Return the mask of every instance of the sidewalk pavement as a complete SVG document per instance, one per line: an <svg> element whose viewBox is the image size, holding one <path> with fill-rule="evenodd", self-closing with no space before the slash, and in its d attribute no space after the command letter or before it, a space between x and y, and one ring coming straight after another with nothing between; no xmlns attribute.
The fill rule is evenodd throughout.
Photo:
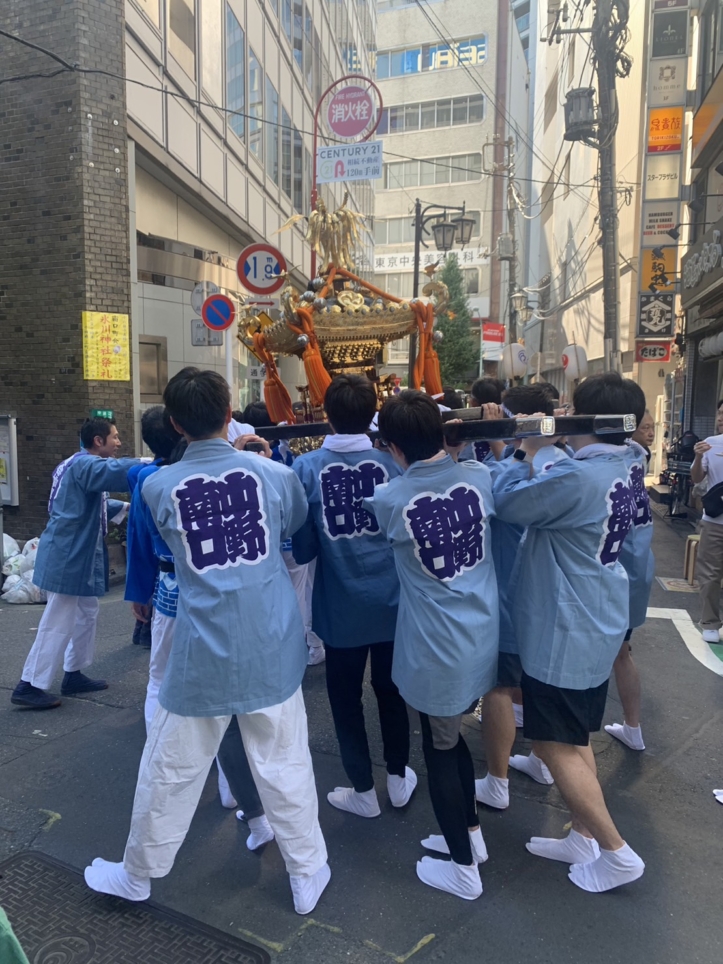
<svg viewBox="0 0 723 964"><path fill-rule="evenodd" d="M562 835L569 818L556 789L543 787L514 771L510 773L511 806L507 812L479 811L491 859L481 868L485 891L480 901L466 902L423 886L415 876L415 863L424 853L418 842L436 828L428 796L418 725L414 722L412 765L420 776L418 791L405 811L395 811L387 801L380 736L370 687L366 687L367 713L382 817L367 821L333 809L326 803L326 792L345 783L326 698L323 666L309 668L304 685L322 823L330 854L333 880L309 921L294 914L286 874L274 843L260 856L247 852L244 827L219 802L214 769L173 872L153 885L154 900L228 932L262 942L282 964L361 964L502 961L512 964L628 964L720 964L722 941L723 810L711 790L723 786L723 680L692 655L671 616L650 619L632 638L633 650L643 678L643 728L647 751L635 754L601 732L592 740L607 801L622 834L648 863L643 879L608 895L589 895L567 880L568 867L531 856L523 846L531 834ZM41 607L0 606L0 858L23 848L36 848L82 869L95 855L121 860L145 732L142 711L149 653L130 644L133 621L117 590L101 603L95 675L108 677L111 688L90 698L65 699L60 709L41 713L20 712L8 702L42 612ZM654 547L659 575L681 577L688 526L655 518ZM696 594L665 592L656 582L649 606L697 615ZM486 771L478 725L468 717L465 730L479 777ZM612 684L605 722L621 721L618 699Z"/></svg>

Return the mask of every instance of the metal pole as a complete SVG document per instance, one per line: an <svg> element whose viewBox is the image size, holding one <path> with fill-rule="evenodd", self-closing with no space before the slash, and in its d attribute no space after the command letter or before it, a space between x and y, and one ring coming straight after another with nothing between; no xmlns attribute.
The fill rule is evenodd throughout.
<svg viewBox="0 0 723 964"><path fill-rule="evenodd" d="M225 331L225 345L226 379L231 392L232 404L232 408L236 408L239 400L235 396L234 361L234 331L236 326L233 325Z"/></svg>
<svg viewBox="0 0 723 964"><path fill-rule="evenodd" d="M593 21L592 40L597 62L598 84L598 126L600 165L599 200L600 225L602 233L604 337L604 366L606 371L619 371L621 366L619 346L619 317L620 313L618 224L615 157L615 135L618 118L618 109L616 91L615 52L610 41L610 27L612 12L611 0L598 0Z"/></svg>
<svg viewBox="0 0 723 964"><path fill-rule="evenodd" d="M507 151L507 176L508 228L512 243L512 258L508 263L508 298L510 322L510 344L518 341L517 324L517 312L513 309L512 296L517 291L516 266L516 238L515 205L512 184L514 176L514 164L512 152L512 139L508 138L505 144Z"/></svg>
<svg viewBox="0 0 723 964"><path fill-rule="evenodd" d="M419 276L421 252L422 222L422 203L420 199L416 199L414 221L415 228L414 243L413 282L413 298L417 298L419 293ZM417 348L417 334L416 329L409 336L408 386L414 388L413 380Z"/></svg>

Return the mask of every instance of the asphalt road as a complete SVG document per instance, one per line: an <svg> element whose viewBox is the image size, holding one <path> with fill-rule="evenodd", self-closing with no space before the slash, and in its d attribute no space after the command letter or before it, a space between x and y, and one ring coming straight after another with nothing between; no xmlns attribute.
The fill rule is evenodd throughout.
<svg viewBox="0 0 723 964"><path fill-rule="evenodd" d="M428 797L418 726L414 726L412 765L420 776L418 790L405 811L395 811L387 801L383 765L375 771L383 815L372 822L336 811L326 803L325 793L345 783L326 699L323 666L308 669L304 686L322 822L330 855L332 881L310 920L295 916L283 863L273 843L260 857L246 851L245 830L219 802L214 769L172 874L153 884L153 900L224 930L263 943L275 958L295 964L360 964L503 961L513 964L604 964L633 961L654 964L719 964L723 957L723 810L710 791L723 785L723 679L693 657L670 618L654 618L633 635L633 646L644 681L644 753L636 754L602 733L593 738L601 779L612 814L623 835L648 863L642 880L603 896L583 893L567 880L567 866L531 856L523 845L532 834L562 835L569 817L555 788L543 787L511 770L511 806L504 814L479 808L490 858L483 868L484 895L469 903L425 887L415 877L415 862L424 853L418 842L436 828ZM38 714L13 709L9 701L43 609L0 604L0 857L32 847L82 869L95 855L120 860L128 830L136 773L145 737L142 710L149 653L130 644L132 621L118 589L101 602L95 675L108 677L111 687L92 698L66 699L60 709ZM655 549L660 575L681 576L686 527L672 528L656 518ZM656 584L650 606L696 612L696 595L665 592ZM470 717L466 731L480 777L486 771L478 726ZM367 689L368 720L375 763L383 763L371 689ZM622 718L612 684L605 722Z"/></svg>

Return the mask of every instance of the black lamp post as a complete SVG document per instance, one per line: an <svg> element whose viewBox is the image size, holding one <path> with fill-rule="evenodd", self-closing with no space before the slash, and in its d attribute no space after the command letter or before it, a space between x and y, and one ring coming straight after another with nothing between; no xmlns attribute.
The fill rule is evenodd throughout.
<svg viewBox="0 0 723 964"><path fill-rule="evenodd" d="M421 246L428 247L423 235L431 235L428 225L432 222L431 230L437 250L447 253L458 242L463 249L469 242L476 222L473 218L465 216L465 205L457 206L430 204L423 206L421 199L416 199L415 204L414 222L415 232L414 237L413 298L419 297L419 277L421 253ZM417 345L417 335L416 330L409 335L408 387L412 389ZM460 212L458 216L448 220L448 212Z"/></svg>

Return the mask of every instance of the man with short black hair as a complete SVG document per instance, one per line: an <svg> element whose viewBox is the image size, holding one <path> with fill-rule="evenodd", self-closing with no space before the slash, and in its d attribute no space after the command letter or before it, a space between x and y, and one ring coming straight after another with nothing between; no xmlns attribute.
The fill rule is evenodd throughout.
<svg viewBox="0 0 723 964"><path fill-rule="evenodd" d="M300 612L279 547L306 519L307 505L301 485L289 469L271 460L231 448L226 439L231 412L229 387L219 373L187 367L170 379L163 397L173 425L189 443L183 458L147 479L141 492L158 530L173 555L179 594L174 640L140 767L130 831L122 864L96 859L85 871L86 882L94 890L137 901L149 898L151 878L167 876L188 830L212 764L232 717L236 716L258 792L286 864L297 913L308 914L331 879L319 818L301 683L306 665L306 648Z"/></svg>
<svg viewBox="0 0 723 964"><path fill-rule="evenodd" d="M375 385L364 375L338 375L328 387L324 405L334 434L325 437L322 448L296 458L293 468L304 487L310 507L306 523L292 538L294 558L301 563L317 562L312 597L312 627L325 640L327 688L343 765L352 787L338 787L326 797L332 806L369 819L380 815L364 718L362 691L367 662L371 663L371 683L377 701L387 773L387 789L392 806L403 807L409 800L418 780L408 765L410 745L407 708L391 678L399 589L392 553L373 514L362 507L362 501L373 496L376 489L401 473L388 453L374 449L366 431L377 408Z"/></svg>
<svg viewBox="0 0 723 964"><path fill-rule="evenodd" d="M480 407L487 403L500 404L502 393L505 387L504 382L496 378L486 376L476 380L473 384L470 391L473 407Z"/></svg>
<svg viewBox="0 0 723 964"><path fill-rule="evenodd" d="M572 814L572 829L565 839L533 837L526 847L533 854L571 864L570 879L581 889L599 893L636 880L644 873L644 863L621 837L604 803L589 734L600 729L604 712L609 676L628 627L628 579L619 557L637 511L624 450L626 435L622 433L570 437L573 456L548 464L553 450L549 438L526 438L493 485L498 518L526 528L513 604L513 619L523 671L521 685L524 701L524 736L532 740L535 753L546 764ZM630 413L630 396L619 374L613 372L588 378L577 387L573 400L575 415L622 415Z"/></svg>
<svg viewBox="0 0 723 964"><path fill-rule="evenodd" d="M443 425L439 410L430 397L419 391L405 391L384 403L379 416L380 433L404 474L377 488L373 496L363 503L375 513L380 527L392 546L401 587L392 676L406 702L419 712L431 800L442 834L433 834L421 842L426 849L451 855L451 862L427 857L417 863L417 875L425 884L471 901L482 894L482 886L477 865L488 858L476 811L473 761L460 729L463 712L494 685L497 660L498 612L496 579L489 544L489 517L494 513L489 469L473 461L458 463L445 449ZM456 457L461 446L449 447Z"/></svg>
<svg viewBox="0 0 723 964"><path fill-rule="evenodd" d="M62 695L75 695L106 689L107 681L90 679L81 672L93 662L99 596L104 596L108 588L108 561L105 537L109 520L119 524L125 516L129 504L107 499L107 491L125 491L128 472L139 460L113 458L122 444L114 421L103 417L85 420L80 431L82 449L60 464L54 471L48 506L50 519L41 537L36 557L33 582L48 593L48 601L20 679L11 697L13 704L29 709L47 709L59 706L62 700L47 691L63 661L65 671L61 691Z"/></svg>

